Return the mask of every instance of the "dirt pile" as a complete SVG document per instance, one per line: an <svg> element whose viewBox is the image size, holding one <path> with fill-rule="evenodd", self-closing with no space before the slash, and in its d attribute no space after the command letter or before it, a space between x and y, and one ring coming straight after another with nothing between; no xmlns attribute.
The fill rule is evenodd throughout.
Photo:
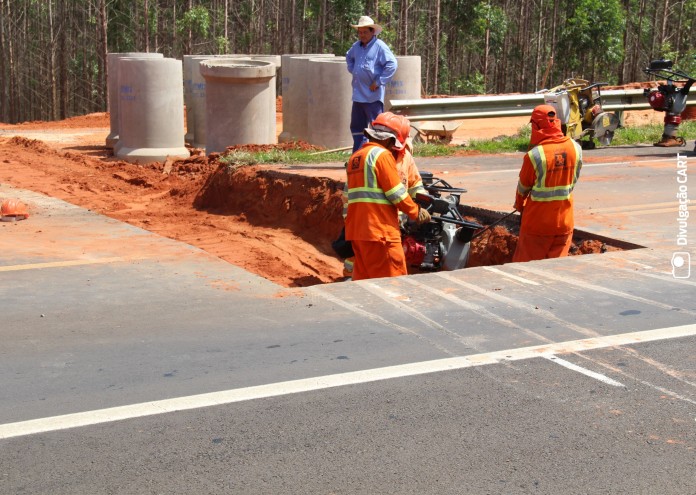
<svg viewBox="0 0 696 495"><path fill-rule="evenodd" d="M197 156L184 160L140 166L117 160L96 158L74 152L60 152L40 141L17 137L0 139L0 182L52 196L145 229L198 247L218 257L284 286L303 286L336 281L342 277L342 262L331 253L328 238L340 232L341 222L333 224L336 214L340 217L340 208L335 212L307 199L317 196L334 205L338 199L331 199L331 193L313 192L321 189L332 190L332 186L320 179L304 177L294 181L261 172L253 167L241 167L235 173L228 193L222 194L219 185L224 182L224 167L218 161ZM315 245L305 239L318 239L316 222L303 224L300 212L313 210L325 220L323 239ZM294 214L296 231L286 224ZM247 212L237 205L253 205ZM287 212L298 209L299 214Z"/></svg>
<svg viewBox="0 0 696 495"><path fill-rule="evenodd" d="M52 196L167 237L196 246L222 259L286 287L305 286L342 280L342 260L336 257L330 245L342 228L342 211L341 183L328 178L284 172L266 167L228 163L218 155L205 156L202 150L191 149L192 158L140 166L115 159L103 145L103 134L98 142L80 142L81 135L76 134L77 144L50 145L43 141L22 137L0 138L0 182ZM517 240L514 227L501 225L494 228L472 242L469 267L510 263ZM56 123L28 123L10 127L43 129L50 139L49 129L61 132L93 126L108 127L108 114L95 114ZM600 252L609 249L599 241L579 243L574 253ZM287 149L291 144L274 146L233 147L232 151ZM490 218L471 218L484 226L492 223ZM293 145L304 149L315 149L305 142Z"/></svg>

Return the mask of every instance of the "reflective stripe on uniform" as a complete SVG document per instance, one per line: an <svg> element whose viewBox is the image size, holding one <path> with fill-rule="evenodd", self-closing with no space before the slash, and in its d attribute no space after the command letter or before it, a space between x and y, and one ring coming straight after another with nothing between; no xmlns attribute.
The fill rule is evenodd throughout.
<svg viewBox="0 0 696 495"><path fill-rule="evenodd" d="M390 190L386 192L386 196L393 205L403 200L409 195L406 189L401 182L399 184Z"/></svg>
<svg viewBox="0 0 696 495"><path fill-rule="evenodd" d="M413 198L415 198L416 194L419 193L426 193L422 181L417 181L417 182L412 185L412 186L408 188L408 194Z"/></svg>
<svg viewBox="0 0 696 495"><path fill-rule="evenodd" d="M390 205L395 204L403 200L408 194L404 186L400 183L389 191L385 192L378 185L375 167L377 160L381 154L386 151L384 148L376 147L371 150L365 158L364 175L364 187L352 188L348 190L348 204L361 202L366 203L385 204Z"/></svg>
<svg viewBox="0 0 696 495"><path fill-rule="evenodd" d="M581 164L579 146L575 141L571 141L574 146L576 154L575 167L573 174L573 180L571 184L551 187L544 186L546 180L547 168L546 154L544 152L542 145L538 145L528 152L528 156L535 169L537 178L536 184L531 188L527 188L518 182L518 192L524 196L531 189L529 196L531 200L543 202L565 200L569 198L579 177Z"/></svg>

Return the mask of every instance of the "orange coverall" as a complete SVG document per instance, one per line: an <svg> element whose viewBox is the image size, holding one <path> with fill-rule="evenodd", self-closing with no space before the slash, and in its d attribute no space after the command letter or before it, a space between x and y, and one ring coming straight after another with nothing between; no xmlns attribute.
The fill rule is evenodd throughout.
<svg viewBox="0 0 696 495"><path fill-rule="evenodd" d="M572 241L574 226L573 199L572 192L579 177L582 164L582 149L576 142L562 133L559 120L545 118L536 122L532 116L532 147L523 160L516 195L515 208L522 212L520 234L513 261L519 262L566 256Z"/></svg>
<svg viewBox="0 0 696 495"><path fill-rule="evenodd" d="M412 154L412 143L409 137L406 142L405 148L396 155L396 167L402 183L407 189L408 193L411 198L415 198L417 193L426 193L421 177ZM352 256L344 260L343 277L352 277L354 260ZM343 215L345 219L347 211L347 190L344 190L344 208Z"/></svg>
<svg viewBox="0 0 696 495"><path fill-rule="evenodd" d="M348 204L345 222L345 236L352 244L355 255L352 280L407 275L406 262L402 246L397 212L401 210L414 220L418 218L419 208L410 197L397 171L395 161L391 152L375 142L369 142L350 157L346 168L347 178Z"/></svg>

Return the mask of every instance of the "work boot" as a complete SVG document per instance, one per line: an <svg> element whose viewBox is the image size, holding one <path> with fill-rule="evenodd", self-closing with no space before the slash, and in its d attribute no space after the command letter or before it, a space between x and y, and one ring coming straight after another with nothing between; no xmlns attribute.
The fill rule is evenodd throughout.
<svg viewBox="0 0 696 495"><path fill-rule="evenodd" d="M654 146L659 147L668 147L685 146L685 140L681 137L667 136L663 135L660 141L654 144Z"/></svg>

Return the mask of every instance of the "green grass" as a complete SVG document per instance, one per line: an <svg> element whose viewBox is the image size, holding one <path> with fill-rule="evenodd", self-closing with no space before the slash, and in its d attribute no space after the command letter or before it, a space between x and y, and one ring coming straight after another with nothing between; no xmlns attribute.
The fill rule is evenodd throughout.
<svg viewBox="0 0 696 495"><path fill-rule="evenodd" d="M334 162L337 161L343 162L347 161L350 156L350 150L346 151L326 153L320 153L302 150L281 150L259 151L253 152L241 150L232 150L221 156L220 161L230 166L242 166L247 165L276 163L281 164L304 164Z"/></svg>
<svg viewBox="0 0 696 495"><path fill-rule="evenodd" d="M267 151L259 151L253 152L241 150L233 150L223 155L220 160L232 168L241 166L265 163L290 164L306 164L336 162L346 162L350 155L350 150L327 153L297 149L281 150L274 149ZM531 132L529 125L519 128L518 134L511 136L506 136L488 140L473 140L465 146L455 146L437 143L415 143L414 148L414 157L427 157L450 156L460 151L474 151L489 154L523 151L527 151ZM659 141L663 131L663 124L652 124L644 126L618 128L609 147L625 145L650 144ZM687 140L687 149L696 137L696 121L691 120L682 122L677 134Z"/></svg>
<svg viewBox="0 0 696 495"><path fill-rule="evenodd" d="M664 128L663 124L652 124L644 126L618 128L610 146L645 144L651 144L660 140ZM687 142L696 138L696 121L690 120L681 122L677 135L683 137Z"/></svg>

